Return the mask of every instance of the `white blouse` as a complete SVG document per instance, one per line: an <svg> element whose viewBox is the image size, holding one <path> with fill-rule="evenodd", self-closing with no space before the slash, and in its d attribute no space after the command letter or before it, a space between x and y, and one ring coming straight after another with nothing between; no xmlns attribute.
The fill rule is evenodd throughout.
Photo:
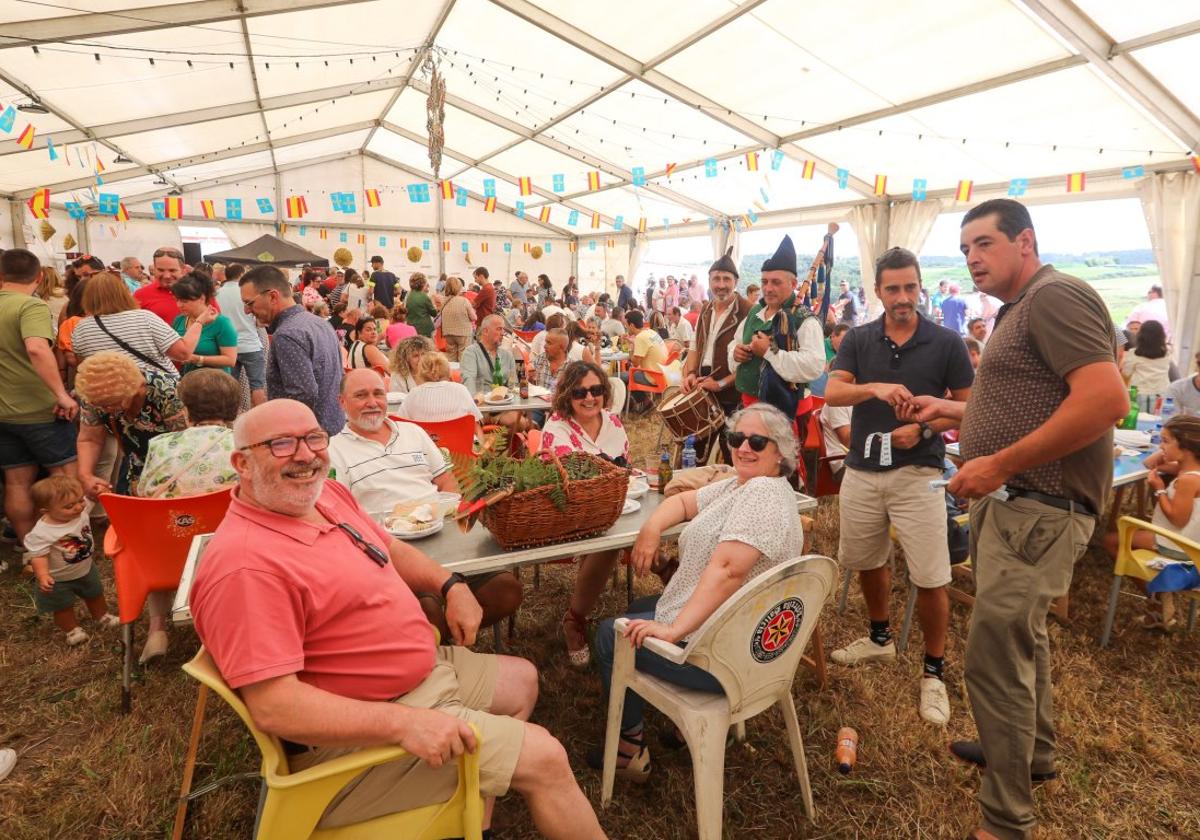
<svg viewBox="0 0 1200 840"><path fill-rule="evenodd" d="M420 422L441 422L471 414L477 421L482 421L482 414L468 390L460 383L449 381L423 383L410 390L396 412L399 417Z"/></svg>

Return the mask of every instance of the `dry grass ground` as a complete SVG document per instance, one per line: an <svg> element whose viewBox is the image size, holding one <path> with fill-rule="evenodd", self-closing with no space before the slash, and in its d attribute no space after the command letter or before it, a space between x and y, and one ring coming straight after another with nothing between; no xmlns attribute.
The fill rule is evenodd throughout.
<svg viewBox="0 0 1200 840"><path fill-rule="evenodd" d="M0 578L0 744L22 752L15 774L0 785L0 839L159 838L169 835L196 689L178 667L199 645L191 631L175 631L166 663L137 676L132 715L119 715L119 644L116 632L98 633L80 649L66 650L47 620L37 619L26 584L11 572ZM954 606L947 669L954 717L946 731L922 723L916 709L920 632L906 657L891 665L858 670L832 668L829 688L820 692L805 672L794 685L818 811L815 823L804 819L780 716L769 712L749 723L749 741L728 751L725 779L725 830L729 838L960 838L975 824L976 773L956 764L946 753L947 740L975 735L960 674L969 613ZM1037 794L1042 838L1200 838L1200 638L1151 636L1133 629L1120 633L1108 651L1095 647L1112 564L1092 551L1077 567L1070 626L1051 625L1062 778ZM601 736L605 707L596 675L579 675L566 665L557 627L572 579L570 566L547 567L538 591L526 573L526 597L510 652L530 658L541 670L541 696L535 717L566 744L578 777L592 803L599 803L599 773L586 768L583 754ZM611 837L686 838L696 835L689 757L656 746L663 719L650 714L653 781L642 788L618 782L615 800L600 818ZM250 836L258 783L235 779L193 802L185 837L217 840ZM200 747L196 787L233 774L256 771L257 752L230 711L214 700ZM854 587L849 611L838 617L830 603L821 620L829 646L839 646L861 634L866 620ZM831 765L835 733L842 724L854 726L862 738L858 765L850 777L839 776ZM509 797L498 808L497 827L504 838L537 837L519 797ZM818 512L816 551L836 553L836 501L826 501ZM631 424L638 454L652 449L658 427L650 420ZM624 585L606 594L599 614L617 614L624 606ZM1129 627L1138 606L1132 597L1123 599L1117 629ZM904 580L895 585L893 609L902 610ZM655 591L650 582L637 582L638 593ZM104 576L111 586L111 568L102 562Z"/></svg>

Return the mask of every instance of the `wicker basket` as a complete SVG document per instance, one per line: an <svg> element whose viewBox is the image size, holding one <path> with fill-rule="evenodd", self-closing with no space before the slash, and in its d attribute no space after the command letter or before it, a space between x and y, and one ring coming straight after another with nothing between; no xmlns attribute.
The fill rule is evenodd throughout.
<svg viewBox="0 0 1200 840"><path fill-rule="evenodd" d="M563 480L567 501L565 508L560 511L549 496L549 488L535 488L512 495L488 507L482 512L481 521L504 550L520 549L581 539L606 532L620 516L627 493L629 472L603 459L583 453L572 453L576 458L581 454L595 462L600 469L600 475L590 479L574 481L569 479L556 456L553 461Z"/></svg>

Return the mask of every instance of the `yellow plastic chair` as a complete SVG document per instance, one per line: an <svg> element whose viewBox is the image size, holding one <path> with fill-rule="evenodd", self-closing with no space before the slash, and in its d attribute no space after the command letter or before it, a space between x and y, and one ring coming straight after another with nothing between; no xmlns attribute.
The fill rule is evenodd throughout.
<svg viewBox="0 0 1200 840"><path fill-rule="evenodd" d="M626 689L634 691L672 720L684 735L692 757L699 840L720 840L722 833L723 779L726 737L731 725L737 725L740 739L744 721L778 704L782 711L807 818L814 819L814 807L799 723L791 692L795 674L836 578L836 564L828 557L809 555L789 560L749 580L707 619L684 648L651 637L644 642L646 648L674 663L694 665L712 674L721 683L724 695L691 690L636 670L634 649L624 633L629 621L622 617L615 622L615 650L605 741L601 805L607 805L613 794L621 720Z"/></svg>
<svg viewBox="0 0 1200 840"><path fill-rule="evenodd" d="M1200 545L1176 533L1149 522L1128 516L1122 516L1118 522L1119 546L1113 572L1114 577L1110 590L1110 596L1100 643L1101 648L1109 644L1123 578L1128 577L1147 582L1155 578L1160 571L1148 565L1159 554L1153 550L1132 548L1133 534L1138 530L1145 530L1166 538L1179 550L1185 553L1194 564L1200 565ZM1178 597L1190 601L1188 628L1189 633L1194 627L1200 598L1200 590L1187 590L1174 593Z"/></svg>
<svg viewBox="0 0 1200 840"><path fill-rule="evenodd" d="M459 782L453 798L445 802L333 829L317 830L316 825L330 802L343 787L366 769L409 755L400 747L377 747L360 750L294 773L289 771L287 759L279 739L257 728L241 698L225 683L211 657L202 647L196 657L182 667L185 672L216 693L233 708L256 741L262 756L261 773L265 787L254 837L258 840L366 840L370 838L393 837L409 840L437 840L448 837L462 837L468 840L482 840L483 803L479 790L479 753L466 753L459 760Z"/></svg>

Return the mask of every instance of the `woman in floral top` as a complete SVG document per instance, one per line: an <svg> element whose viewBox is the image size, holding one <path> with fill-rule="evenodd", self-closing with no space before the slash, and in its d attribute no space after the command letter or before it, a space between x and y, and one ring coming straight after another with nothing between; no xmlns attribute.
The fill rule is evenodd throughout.
<svg viewBox="0 0 1200 840"><path fill-rule="evenodd" d="M79 365L75 384L80 403L80 429L77 441L79 479L90 496L114 489L108 484L107 476L96 476L94 472L108 431L112 431L120 442L124 455L115 492L126 494L135 494L151 439L158 435L183 429L186 424L184 409L176 393L177 380L153 369L140 370L129 355L114 351L105 351L88 357Z"/></svg>
<svg viewBox="0 0 1200 840"><path fill-rule="evenodd" d="M581 451L602 457L621 466L628 466L629 442L619 417L611 412L612 388L606 373L594 363L578 361L569 363L560 372L550 418L544 426L542 436L543 447L561 456L574 451ZM573 593L562 623L570 661L576 667L584 667L591 661L586 635L587 615L594 606L620 557L620 551L607 551L582 556Z"/></svg>

